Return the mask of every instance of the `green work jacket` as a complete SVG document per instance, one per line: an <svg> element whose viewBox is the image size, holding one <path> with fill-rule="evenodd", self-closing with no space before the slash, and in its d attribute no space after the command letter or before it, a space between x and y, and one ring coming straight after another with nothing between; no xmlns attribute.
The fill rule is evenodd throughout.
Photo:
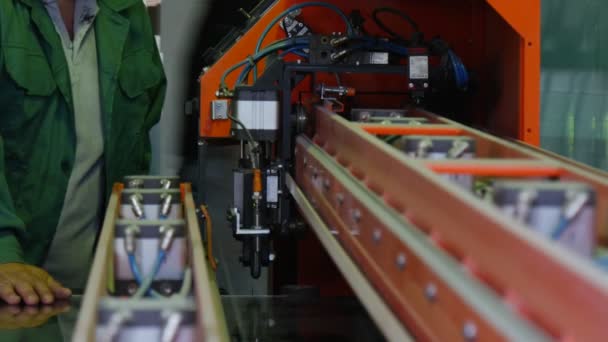
<svg viewBox="0 0 608 342"><path fill-rule="evenodd" d="M41 0L0 0L0 263L21 262L38 265L43 262L56 230L70 175L75 162L76 139L70 77L60 37ZM166 82L149 17L141 0L98 0L99 11L94 22L98 54L101 109L103 118L106 197L110 194L112 184L128 174L139 174L148 172L150 157L149 130L159 119L166 86Z"/></svg>

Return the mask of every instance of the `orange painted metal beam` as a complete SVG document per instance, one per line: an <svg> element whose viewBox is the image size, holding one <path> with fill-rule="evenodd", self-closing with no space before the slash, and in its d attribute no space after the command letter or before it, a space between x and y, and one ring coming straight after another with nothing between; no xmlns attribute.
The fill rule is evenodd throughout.
<svg viewBox="0 0 608 342"><path fill-rule="evenodd" d="M453 126L440 124L434 125L401 125L397 124L393 125L375 124L355 124L359 127L370 134L381 135L420 135L443 136L455 136L463 134L464 130Z"/></svg>
<svg viewBox="0 0 608 342"><path fill-rule="evenodd" d="M446 174L466 174L476 176L499 177L558 177L563 174L563 170L559 167L540 162L532 162L528 161L521 163L516 162L512 163L506 163L503 161L468 161L464 160L462 161L424 161L425 166L434 172Z"/></svg>

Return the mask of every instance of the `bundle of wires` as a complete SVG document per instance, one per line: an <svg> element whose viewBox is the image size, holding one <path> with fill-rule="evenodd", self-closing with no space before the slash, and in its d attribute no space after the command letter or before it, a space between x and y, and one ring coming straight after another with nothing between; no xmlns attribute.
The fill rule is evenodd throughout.
<svg viewBox="0 0 608 342"><path fill-rule="evenodd" d="M346 26L347 35L351 36L354 34L354 30L350 21L343 11L336 6L332 4L323 2L307 2L295 5L287 9L281 13L276 17L268 24L263 32L260 36L256 45L255 54L259 53L264 40L267 35L274 25L275 25L286 16L291 13L300 9L308 7L322 7L327 8L333 11L339 15L344 22ZM253 69L253 74L254 80L257 80L257 68L254 64Z"/></svg>
<svg viewBox="0 0 608 342"><path fill-rule="evenodd" d="M448 57L454 72L454 76L456 85L459 89L465 90L468 86L469 80L469 76L465 66L461 60L452 50L448 50Z"/></svg>
<svg viewBox="0 0 608 342"><path fill-rule="evenodd" d="M253 70L253 80L257 81L257 63L261 60L274 53L278 53L281 58L291 53L304 58L308 58L306 51L310 44L310 36L298 36L277 41L261 50L262 43L274 25L286 16L294 11L308 7L322 7L327 8L337 13L345 23L348 38L359 42L347 47L351 51L363 50L387 52L402 56L408 56L408 48L400 44L383 39L366 36L355 37L353 28L347 16L337 7L329 3L317 2L306 2L291 7L281 13L268 24L259 38L253 55L227 69L222 76L220 83L220 89L225 90L229 89L226 83L227 76L236 70L243 68L236 82L237 86L245 82L249 73ZM458 88L465 90L469 82L469 76L465 66L460 59L451 49L447 53L448 62L453 70L455 82ZM399 14L409 22L415 32L419 32L417 24L407 16ZM380 8L374 15L375 19L379 13L386 12L395 13L384 8ZM397 35L382 24L382 28L394 37Z"/></svg>
<svg viewBox="0 0 608 342"><path fill-rule="evenodd" d="M139 287L137 291L133 296L133 298L138 298L142 297L146 294L149 294L153 297L159 298L163 296L151 288L152 283L159 271L161 266L164 262L166 258L166 253L164 250L160 250L155 261L153 269L148 276L144 279L142 276L135 258L135 255L131 253L128 256L129 264L134 277Z"/></svg>
<svg viewBox="0 0 608 342"><path fill-rule="evenodd" d="M289 50L298 51L307 47L308 47L310 41L310 37L296 37L280 40L270 45L261 51L258 52L246 59L234 65L225 71L220 82L220 89L227 89L226 80L227 76L239 68L244 67L237 81L236 85L243 83L246 77L259 61L271 54L282 50L284 53Z"/></svg>
<svg viewBox="0 0 608 342"><path fill-rule="evenodd" d="M166 252L162 250L157 254L153 269L147 277L143 278L139 267L136 261L135 255L131 253L128 256L130 268L135 279L139 287L138 291L133 296L133 298L140 298L147 294L155 298L163 298L164 296L151 288L152 283L156 277L160 269L166 258ZM191 276L191 270L189 266L184 271L184 275L181 288L178 295L183 297L187 296L190 291L190 286L192 281Z"/></svg>

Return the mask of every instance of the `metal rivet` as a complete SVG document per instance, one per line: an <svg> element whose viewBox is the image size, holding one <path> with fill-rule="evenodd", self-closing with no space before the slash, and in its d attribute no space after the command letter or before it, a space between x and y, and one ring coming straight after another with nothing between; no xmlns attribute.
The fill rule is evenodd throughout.
<svg viewBox="0 0 608 342"><path fill-rule="evenodd" d="M170 283L166 282L162 282L159 287L160 291L164 294L168 296L172 294L173 292L173 290Z"/></svg>
<svg viewBox="0 0 608 342"><path fill-rule="evenodd" d="M397 265L400 270L402 270L405 268L407 260L406 256L402 253L401 253L397 256L396 263Z"/></svg>
<svg viewBox="0 0 608 342"><path fill-rule="evenodd" d="M410 89L414 88L414 84L413 83L409 83L408 86Z"/></svg>
<svg viewBox="0 0 608 342"><path fill-rule="evenodd" d="M130 283L127 285L127 289L126 289L128 294L131 295L135 294L138 288L138 285L135 283Z"/></svg>
<svg viewBox="0 0 608 342"><path fill-rule="evenodd" d="M463 327L463 334L464 338L468 341L473 341L476 339L477 335L477 329L476 325L472 322L470 321L466 321Z"/></svg>
<svg viewBox="0 0 608 342"><path fill-rule="evenodd" d="M375 229L373 233L373 240L375 243L379 243L381 239L382 235L382 233L379 229Z"/></svg>
<svg viewBox="0 0 608 342"><path fill-rule="evenodd" d="M435 299L437 295L437 287L432 283L428 283L425 289L425 294L428 300L432 301L435 300Z"/></svg>
<svg viewBox="0 0 608 342"><path fill-rule="evenodd" d="M427 83L425 83L423 84L424 88L428 88L429 86L429 84Z"/></svg>
<svg viewBox="0 0 608 342"><path fill-rule="evenodd" d="M354 221L356 222L360 222L361 218L361 213L359 209L354 209L352 215Z"/></svg>

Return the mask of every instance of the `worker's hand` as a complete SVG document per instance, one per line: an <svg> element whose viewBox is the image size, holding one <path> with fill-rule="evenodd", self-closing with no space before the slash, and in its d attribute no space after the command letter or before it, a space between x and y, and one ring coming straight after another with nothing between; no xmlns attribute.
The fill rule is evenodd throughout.
<svg viewBox="0 0 608 342"><path fill-rule="evenodd" d="M71 295L71 291L60 284L56 281L44 270L34 266L18 263L6 263L0 265L0 298L9 304L14 305L22 302L28 305L36 305L40 303L47 304L51 304L57 299L68 299Z"/></svg>
<svg viewBox="0 0 608 342"><path fill-rule="evenodd" d="M53 304L54 305L36 306L26 306L10 305L0 306L0 330L9 329L31 328L39 326L47 322L53 316L69 311L70 307L69 302L65 301L61 301Z"/></svg>

